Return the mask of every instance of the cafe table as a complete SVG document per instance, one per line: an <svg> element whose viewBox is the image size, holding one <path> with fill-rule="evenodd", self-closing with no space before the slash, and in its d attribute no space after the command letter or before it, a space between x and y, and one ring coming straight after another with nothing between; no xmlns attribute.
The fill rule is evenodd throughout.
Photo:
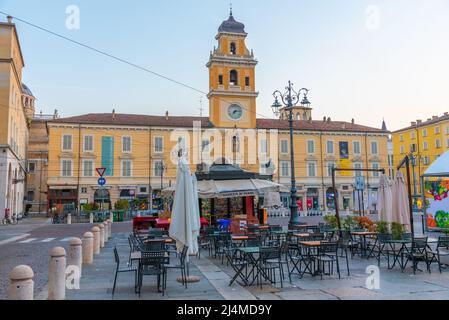
<svg viewBox="0 0 449 320"><path fill-rule="evenodd" d="M261 275L265 280L270 281L270 279L266 272L260 266L260 257L261 247L243 247L237 249L244 255L246 260L250 266L251 270L247 275L245 285L249 286L253 285L255 280ZM238 275L244 277L242 273L243 272L243 268L239 271ZM249 279L252 274L253 276L253 281L249 283Z"/></svg>
<svg viewBox="0 0 449 320"><path fill-rule="evenodd" d="M388 269L393 269L396 264L397 262L403 272L406 266L404 261L404 257L408 252L409 254L409 248L406 246L412 244L413 240L411 239L402 239L400 240L393 240L383 241L387 244L388 244L391 249L394 258L392 267L388 266ZM395 250L397 245L400 246L399 250Z"/></svg>
<svg viewBox="0 0 449 320"><path fill-rule="evenodd" d="M319 275L319 271L315 262L315 257L319 256L318 255L318 249L321 245L323 243L327 243L324 241L299 241L298 244L303 247L306 251L306 256L310 258L308 259L309 263L305 263L305 267L304 270L300 276L302 277L307 271L308 270L310 274L314 277L318 275ZM312 264L312 269L311 267Z"/></svg>
<svg viewBox="0 0 449 320"><path fill-rule="evenodd" d="M350 233L352 234L350 235L357 237L359 237L361 240L361 256L362 258L365 257L369 258L369 254L368 256L367 253L368 251L366 238L369 237L376 236L377 234L376 232L364 231L355 231Z"/></svg>

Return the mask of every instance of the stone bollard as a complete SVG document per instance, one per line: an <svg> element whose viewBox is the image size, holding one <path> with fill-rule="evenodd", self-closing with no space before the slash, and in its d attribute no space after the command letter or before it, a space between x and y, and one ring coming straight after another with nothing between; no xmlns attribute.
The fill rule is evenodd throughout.
<svg viewBox="0 0 449 320"><path fill-rule="evenodd" d="M105 239L105 227L103 223L99 224L98 226L100 229L100 248L104 248L105 244L104 237Z"/></svg>
<svg viewBox="0 0 449 320"><path fill-rule="evenodd" d="M33 282L34 272L30 267L26 265L19 265L12 269L9 275L10 282L7 291L7 296L8 300L34 300L34 280Z"/></svg>
<svg viewBox="0 0 449 320"><path fill-rule="evenodd" d="M92 224L93 224L94 220L93 212L90 212L89 217L89 223Z"/></svg>
<svg viewBox="0 0 449 320"><path fill-rule="evenodd" d="M93 260L94 242L94 237L93 233L89 232L85 232L83 236L82 245L82 263L88 265L89 265L93 264Z"/></svg>
<svg viewBox="0 0 449 320"><path fill-rule="evenodd" d="M108 241L108 222L106 219L103 223L104 227L104 243L106 244Z"/></svg>
<svg viewBox="0 0 449 320"><path fill-rule="evenodd" d="M112 223L110 219L108 219L108 238L111 238L112 234Z"/></svg>
<svg viewBox="0 0 449 320"><path fill-rule="evenodd" d="M67 224L70 225L72 224L72 217L70 213L67 215Z"/></svg>
<svg viewBox="0 0 449 320"><path fill-rule="evenodd" d="M50 252L50 263L49 267L48 288L48 300L65 300L66 278L65 274L66 272L66 252L64 248L60 247L54 247Z"/></svg>
<svg viewBox="0 0 449 320"><path fill-rule="evenodd" d="M93 251L94 255L96 255L100 254L100 231L99 227L95 226L96 227L93 227L91 231L92 231L94 237L92 238L94 239L93 244Z"/></svg>
<svg viewBox="0 0 449 320"><path fill-rule="evenodd" d="M106 222L107 230L106 228L105 237L105 241L109 241L110 238L111 224L109 220L109 218Z"/></svg>
<svg viewBox="0 0 449 320"><path fill-rule="evenodd" d="M114 216L112 210L110 213L110 218L109 219L112 224L114 221Z"/></svg>
<svg viewBox="0 0 449 320"><path fill-rule="evenodd" d="M69 248L67 258L67 266L75 266L79 268L79 272L81 276L82 268L82 243L81 239L77 238L74 238L70 240L69 244Z"/></svg>

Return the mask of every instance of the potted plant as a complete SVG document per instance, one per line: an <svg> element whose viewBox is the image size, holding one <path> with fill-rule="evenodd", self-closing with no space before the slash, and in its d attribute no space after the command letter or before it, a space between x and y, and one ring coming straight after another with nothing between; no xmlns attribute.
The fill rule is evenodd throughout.
<svg viewBox="0 0 449 320"><path fill-rule="evenodd" d="M378 221L376 224L376 232L378 232L380 234L388 234L389 232L388 223L384 221Z"/></svg>
<svg viewBox="0 0 449 320"><path fill-rule="evenodd" d="M345 231L350 231L354 229L358 224L356 220L351 216L348 216L343 220L342 227Z"/></svg>
<svg viewBox="0 0 449 320"><path fill-rule="evenodd" d="M395 240L401 240L404 232L404 228L403 225L397 222L393 222L391 225L391 229L393 238Z"/></svg>
<svg viewBox="0 0 449 320"><path fill-rule="evenodd" d="M330 228L335 229L338 227L337 219L335 215L326 215L324 218L325 223L330 227Z"/></svg>

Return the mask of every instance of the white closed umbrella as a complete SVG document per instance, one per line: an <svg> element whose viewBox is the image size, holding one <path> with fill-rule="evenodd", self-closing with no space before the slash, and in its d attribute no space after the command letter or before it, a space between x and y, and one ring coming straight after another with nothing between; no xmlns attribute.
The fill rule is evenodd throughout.
<svg viewBox="0 0 449 320"><path fill-rule="evenodd" d="M404 175L400 172L398 172L394 181L393 198L393 220L402 224L409 233L411 231L410 220L410 210L408 194L405 181Z"/></svg>
<svg viewBox="0 0 449 320"><path fill-rule="evenodd" d="M200 231L199 220L198 199L194 192L194 184L190 172L189 166L185 158L181 158L179 161L177 171L177 180L170 226L169 233L170 237L176 241L178 251L181 252L185 245L189 248L189 254L194 255L198 254L198 236Z"/></svg>
<svg viewBox="0 0 449 320"><path fill-rule="evenodd" d="M393 222L393 203L392 186L391 182L388 177L383 173L380 178L380 183L378 193L378 209L380 217L380 220L385 221L389 223Z"/></svg>

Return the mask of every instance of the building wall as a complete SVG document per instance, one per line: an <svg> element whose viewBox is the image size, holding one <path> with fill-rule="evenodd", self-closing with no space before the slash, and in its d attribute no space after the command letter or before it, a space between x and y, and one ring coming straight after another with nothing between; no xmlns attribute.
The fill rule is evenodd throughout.
<svg viewBox="0 0 449 320"><path fill-rule="evenodd" d="M0 183L0 218L3 219L5 213L5 209L9 209L12 214L19 213L23 213L23 205L26 168L26 148L28 141L28 126L26 117L22 102L22 70L24 63L21 54L19 42L14 24L1 22L0 25L0 172L1 180L6 183Z"/></svg>
<svg viewBox="0 0 449 320"><path fill-rule="evenodd" d="M420 177L438 157L449 150L449 120L444 119L436 123L417 125L392 133L394 156L396 166L407 155L411 153L416 157L416 165L414 169L415 173L415 187L417 190L417 194L421 194ZM415 145L414 152L411 152L411 145ZM439 140L440 146L436 145Z"/></svg>

